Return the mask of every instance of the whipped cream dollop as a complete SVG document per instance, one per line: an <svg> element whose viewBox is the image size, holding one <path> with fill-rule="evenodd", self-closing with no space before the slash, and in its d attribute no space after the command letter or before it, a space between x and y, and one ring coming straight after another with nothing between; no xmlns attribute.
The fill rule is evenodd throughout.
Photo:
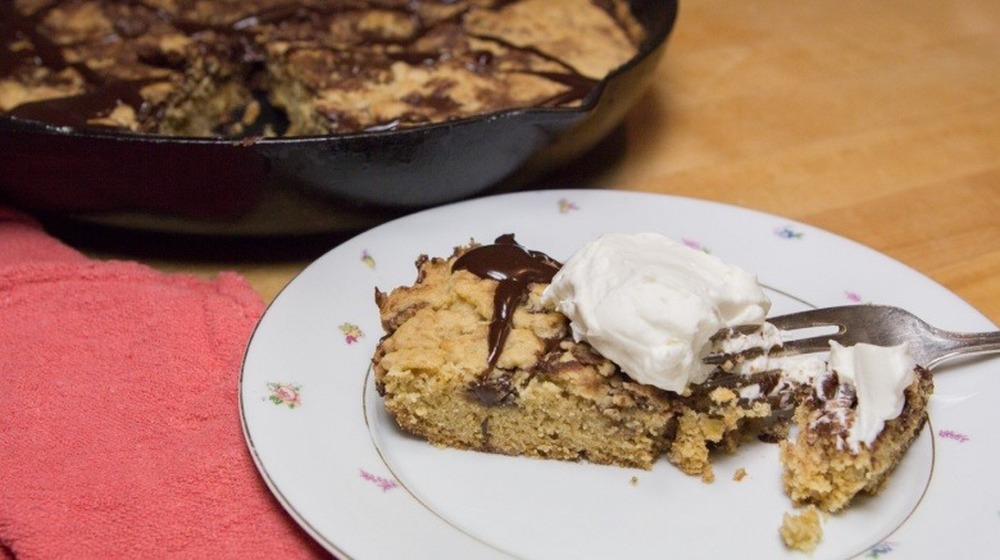
<svg viewBox="0 0 1000 560"><path fill-rule="evenodd" d="M828 368L836 373L841 383L852 384L856 392L857 404L854 419L846 442L856 451L860 443L871 445L882 431L886 422L899 416L905 404L904 390L915 381L915 362L909 352L906 344L886 347L861 343L846 348L832 340Z"/></svg>
<svg viewBox="0 0 1000 560"><path fill-rule="evenodd" d="M722 328L751 324L762 324L770 308L770 302L754 275L721 259L654 233L625 234L609 233L587 244L567 261L544 292L543 297L569 318L574 339L587 342L636 381L681 394L689 385L704 382L714 368L702 362L712 336Z"/></svg>

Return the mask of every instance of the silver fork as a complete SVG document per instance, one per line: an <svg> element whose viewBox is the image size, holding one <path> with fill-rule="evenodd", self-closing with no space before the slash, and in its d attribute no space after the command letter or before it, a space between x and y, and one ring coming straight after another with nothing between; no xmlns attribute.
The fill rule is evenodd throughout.
<svg viewBox="0 0 1000 560"><path fill-rule="evenodd" d="M915 361L926 368L930 369L946 361L963 356L1000 353L1000 331L975 333L962 333L946 331L932 326L905 310L887 305L852 305L811 310L769 318L768 322L782 331L793 331L812 327L835 326L839 328L836 333L789 340L784 342L781 353L788 354L817 352L829 349L829 341L833 340L845 346L860 343L867 343L882 346L893 346L906 342Z"/></svg>

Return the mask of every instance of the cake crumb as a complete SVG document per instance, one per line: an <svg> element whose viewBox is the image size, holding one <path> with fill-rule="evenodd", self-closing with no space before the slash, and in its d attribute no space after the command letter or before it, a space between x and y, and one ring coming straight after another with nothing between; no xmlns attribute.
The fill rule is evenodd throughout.
<svg viewBox="0 0 1000 560"><path fill-rule="evenodd" d="M783 521L779 532L785 545L791 549L804 552L812 552L821 540L823 533L819 509L811 505L797 514L787 513L783 514Z"/></svg>
<svg viewBox="0 0 1000 560"><path fill-rule="evenodd" d="M636 476L632 476L630 480L630 484L633 486L635 486L638 484L639 480L640 479Z"/></svg>
<svg viewBox="0 0 1000 560"><path fill-rule="evenodd" d="M701 474L701 478L702 482L707 483L712 483L715 479L715 475L711 465L708 465Z"/></svg>
<svg viewBox="0 0 1000 560"><path fill-rule="evenodd" d="M738 399L738 395L730 389L723 387L718 387L709 394L709 396L714 403L722 404L732 402Z"/></svg>
<svg viewBox="0 0 1000 560"><path fill-rule="evenodd" d="M747 476L747 472L744 467L740 467L734 472L733 479L734 481L739 482L743 480Z"/></svg>

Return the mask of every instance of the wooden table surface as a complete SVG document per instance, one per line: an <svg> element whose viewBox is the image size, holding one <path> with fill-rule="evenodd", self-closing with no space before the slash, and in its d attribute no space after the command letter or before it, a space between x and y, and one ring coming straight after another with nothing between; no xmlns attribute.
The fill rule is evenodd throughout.
<svg viewBox="0 0 1000 560"><path fill-rule="evenodd" d="M945 285L1000 325L1000 1L884 0L880 2L834 0L737 2L683 1L676 27L651 90L629 115L618 136L625 149L599 166L568 171L552 179L627 190L675 194L724 202L786 216L853 239L897 259ZM318 246L289 258L233 259L222 251L213 258L149 255L139 259L165 270L210 275L224 269L243 273L267 301L312 259L331 247ZM101 256L130 257L129 253L103 248Z"/></svg>

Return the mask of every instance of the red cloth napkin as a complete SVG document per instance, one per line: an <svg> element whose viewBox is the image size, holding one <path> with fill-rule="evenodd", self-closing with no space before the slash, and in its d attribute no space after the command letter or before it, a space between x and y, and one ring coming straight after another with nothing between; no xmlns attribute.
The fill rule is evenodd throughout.
<svg viewBox="0 0 1000 560"><path fill-rule="evenodd" d="M45 234L31 218L0 208L0 558L299 558L326 557L326 553L287 516L264 485L245 446L238 413L237 380L243 348L264 307L260 299L242 278L230 272L210 281L184 275L166 275L134 262L95 262Z"/></svg>

